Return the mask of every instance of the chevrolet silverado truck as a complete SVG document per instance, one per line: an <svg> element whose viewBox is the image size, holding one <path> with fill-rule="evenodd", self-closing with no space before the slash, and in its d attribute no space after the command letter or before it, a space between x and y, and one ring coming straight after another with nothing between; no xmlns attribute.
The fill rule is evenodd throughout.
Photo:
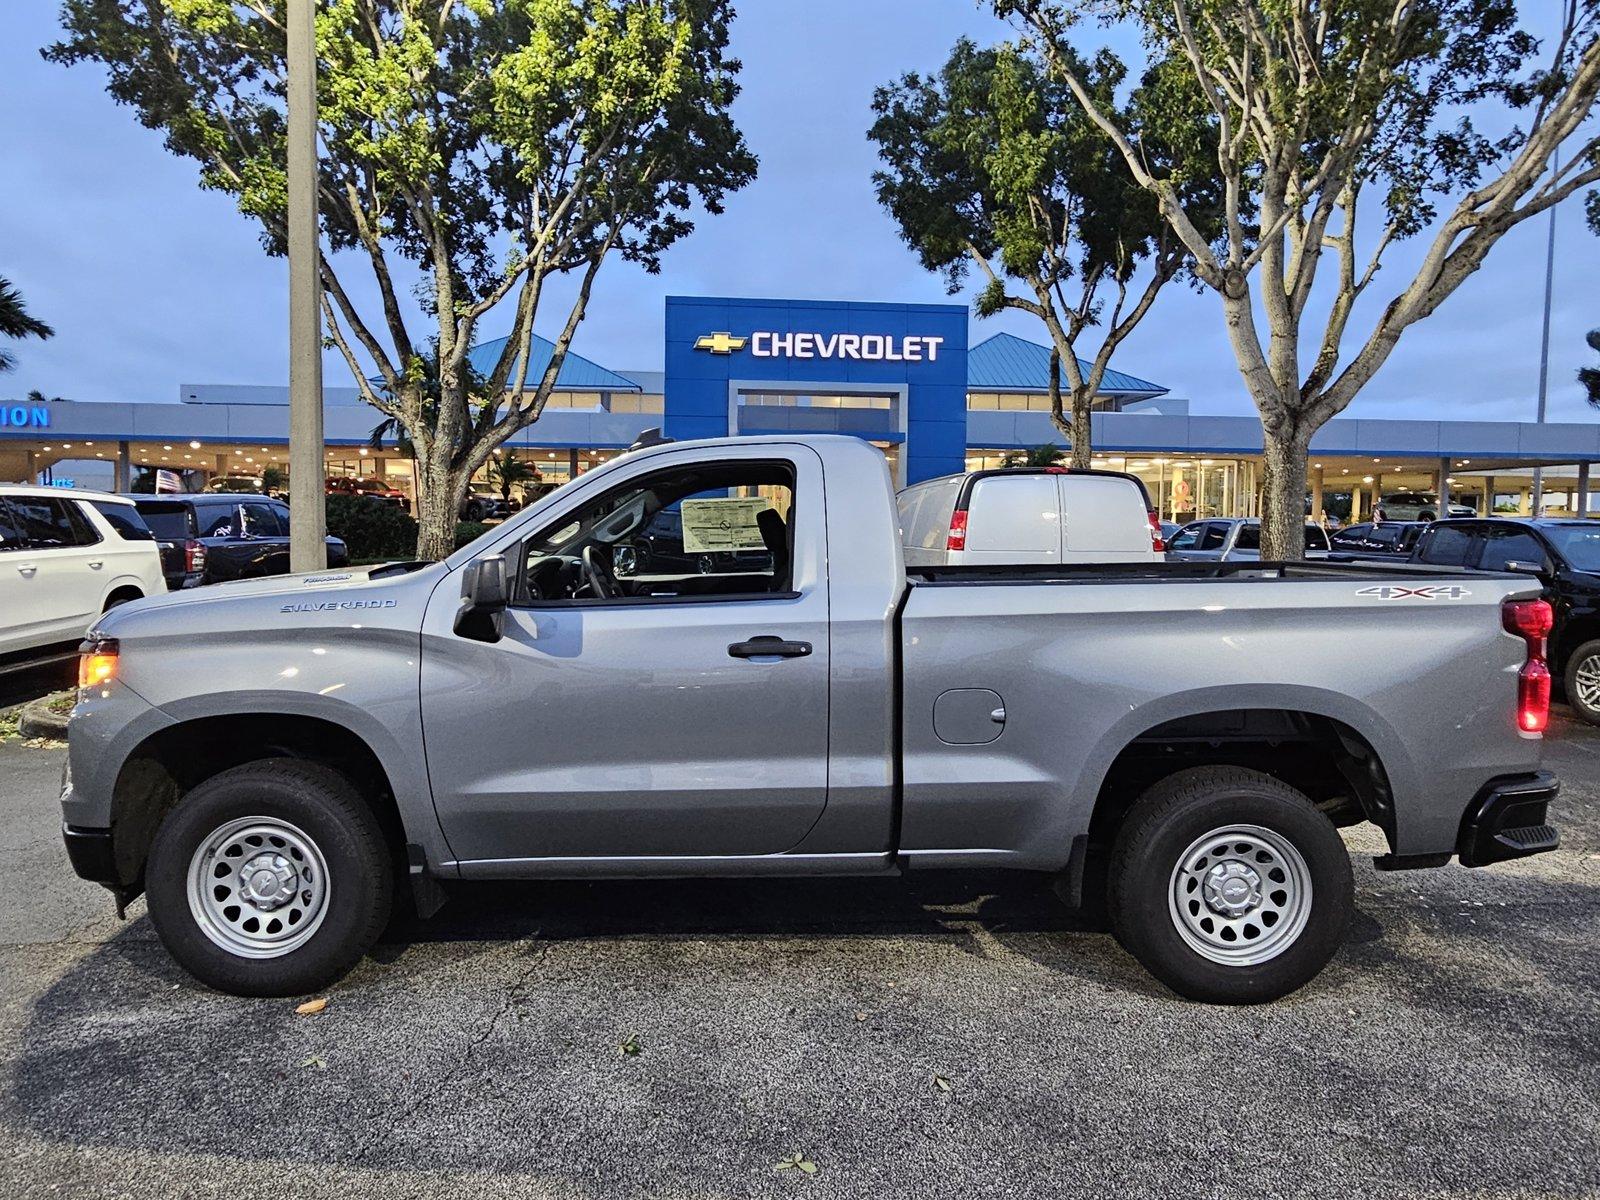
<svg viewBox="0 0 1600 1200"><path fill-rule="evenodd" d="M1343 942L1352 908L1352 867L1338 827L1370 821L1388 842L1379 867L1479 866L1555 848L1545 810L1558 785L1539 765L1551 683L1543 658L1551 611L1528 576L1367 564L1139 563L904 568L886 460L870 444L843 437L742 438L639 448L569 483L444 560L250 581L129 603L101 617L84 644L62 801L65 843L78 874L109 887L121 907L143 891L155 929L177 961L206 985L242 995L295 995L319 989L346 973L380 937L398 892L429 916L455 881L663 876L884 875L930 867L1047 872L1064 899L1097 909L1133 956L1183 997L1233 1004L1273 1000L1312 980ZM670 510L683 544L657 564L639 531ZM702 553L741 567L702 573L684 559Z"/></svg>

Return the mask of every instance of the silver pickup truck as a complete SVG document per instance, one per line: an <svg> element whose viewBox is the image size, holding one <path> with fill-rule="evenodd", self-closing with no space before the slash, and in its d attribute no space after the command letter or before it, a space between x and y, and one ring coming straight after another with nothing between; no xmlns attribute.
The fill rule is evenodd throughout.
<svg viewBox="0 0 1600 1200"><path fill-rule="evenodd" d="M1310 981L1342 944L1352 909L1352 872L1338 826L1371 821L1388 840L1383 868L1486 864L1554 848L1545 810L1558 785L1538 768L1550 679L1541 659L1551 611L1525 576L1341 564L1150 564L904 568L884 456L852 438L786 438L664 444L634 451L574 480L444 561L234 583L135 602L104 615L85 643L61 808L73 866L126 903L143 889L155 928L175 958L205 984L244 995L291 995L319 989L348 971L381 935L398 889L429 916L453 881L519 878L892 873L923 868L1010 868L1053 874L1064 898L1102 911L1125 948L1179 994L1213 1002L1270 1001Z"/></svg>

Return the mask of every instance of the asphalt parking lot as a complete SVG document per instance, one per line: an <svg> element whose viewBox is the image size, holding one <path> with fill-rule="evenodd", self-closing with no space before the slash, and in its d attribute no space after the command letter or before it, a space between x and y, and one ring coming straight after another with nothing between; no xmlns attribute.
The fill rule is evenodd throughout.
<svg viewBox="0 0 1600 1200"><path fill-rule="evenodd" d="M1485 870L1378 874L1367 864L1377 839L1355 832L1358 914L1352 941L1317 982L1276 1006L1234 1011L1182 1003L1153 983L1108 937L1079 930L1046 890L1028 881L935 876L902 880L565 884L471 889L428 924L399 927L315 1016L296 1015L293 1002L244 1001L202 991L172 965L138 906L120 923L102 891L71 876L56 831L60 749L0 746L0 1196L711 1196L1600 1195L1600 733L1559 720L1546 759L1564 779L1559 853ZM816 1170L774 1169L796 1153Z"/></svg>

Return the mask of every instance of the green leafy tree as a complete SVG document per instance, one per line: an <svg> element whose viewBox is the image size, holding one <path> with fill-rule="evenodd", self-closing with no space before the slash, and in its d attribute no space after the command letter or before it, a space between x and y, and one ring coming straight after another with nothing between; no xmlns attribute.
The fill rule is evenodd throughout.
<svg viewBox="0 0 1600 1200"><path fill-rule="evenodd" d="M874 93L875 122L868 133L885 166L873 175L878 197L926 268L943 274L950 293L959 291L974 266L983 282L975 307L985 317L1010 309L1031 313L1043 323L1053 349L1050 388L1052 422L1071 446L1074 465L1088 466L1091 452L1091 409L1113 354L1148 312L1160 290L1180 273L1189 255L1161 217L1154 199L1127 175L1110 143L1074 101L1067 85L1014 44L984 50L961 38L936 77L910 73ZM1100 105L1143 134L1164 171L1171 171L1206 135L1197 104L1149 103L1164 81L1149 79L1124 106L1116 102L1126 68L1105 51L1090 61L1072 61ZM1207 174L1187 172L1182 195L1197 209L1206 203ZM1098 347L1086 363L1075 350L1090 327L1103 328ZM1065 415L1061 386L1064 367L1071 417ZM1141 266L1146 280L1129 294Z"/></svg>
<svg viewBox="0 0 1600 1200"><path fill-rule="evenodd" d="M1429 316L1474 273L1507 231L1600 179L1600 139L1591 116L1600 80L1599 8L1594 0L1564 0L1558 36L1543 46L1520 28L1514 0L1291 0L1264 6L1253 0L995 0L1000 13L1018 18L1055 74L1115 147L1129 176L1157 200L1163 218L1193 257L1197 279L1217 296L1242 378L1261 415L1264 432L1263 557L1297 558L1302 554L1308 449L1315 431L1346 408L1388 358L1406 330ZM1151 167L1144 133L1104 101L1067 41L1075 25L1094 18L1127 22L1140 34L1158 70L1183 76L1204 99L1215 138L1211 169L1224 196L1224 236L1217 245L1174 179ZM1394 244L1411 237L1427 238L1414 272L1394 282L1383 304L1357 312ZM1552 154L1565 143L1561 165L1551 171Z"/></svg>
<svg viewBox="0 0 1600 1200"><path fill-rule="evenodd" d="M0 338L18 340L28 337L47 339L54 335L54 329L28 313L20 293L9 280L0 276ZM0 348L0 373L14 370L16 363L14 356L7 350Z"/></svg>
<svg viewBox="0 0 1600 1200"><path fill-rule="evenodd" d="M1052 443L1046 443L1021 451L1011 451L1002 458L1002 465L1007 468L1027 467L1032 468L1047 467L1060 464L1067 456L1061 448Z"/></svg>
<svg viewBox="0 0 1600 1200"><path fill-rule="evenodd" d="M739 63L727 54L729 0L320 0L316 21L324 305L328 338L347 363L364 399L403 430L415 448L419 495L418 554L431 559L451 552L457 509L470 479L506 439L539 418L586 308L597 272L613 253L655 272L665 249L692 230L691 212L720 213L724 195L753 179L756 163L729 115ZM167 149L198 162L202 185L233 195L241 212L259 221L268 253L285 252L285 37L282 0L63 0L64 39L44 51L53 62L97 64L107 70L109 93L165 135ZM509 338L480 388L472 386L466 357L490 313L508 313ZM534 373L531 334L553 279L568 277L549 363ZM377 300L368 312L345 281L356 270L370 271ZM413 277L430 336L415 335L416 309L401 299ZM429 343L436 344L437 399L430 404L425 379Z"/></svg>

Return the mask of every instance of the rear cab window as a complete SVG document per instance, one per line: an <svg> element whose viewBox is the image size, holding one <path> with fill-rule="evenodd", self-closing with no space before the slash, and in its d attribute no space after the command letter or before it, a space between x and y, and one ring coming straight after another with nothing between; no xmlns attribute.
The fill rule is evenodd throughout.
<svg viewBox="0 0 1600 1200"><path fill-rule="evenodd" d="M24 549L27 544L20 523L13 515L4 496L0 496L0 552Z"/></svg>

